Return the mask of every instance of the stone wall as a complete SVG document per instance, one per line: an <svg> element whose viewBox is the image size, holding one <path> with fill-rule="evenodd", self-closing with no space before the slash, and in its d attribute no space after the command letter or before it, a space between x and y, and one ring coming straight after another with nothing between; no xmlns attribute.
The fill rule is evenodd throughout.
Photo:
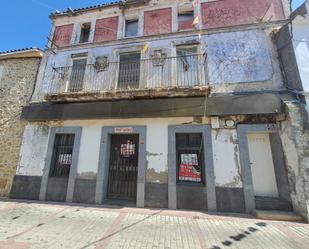
<svg viewBox="0 0 309 249"><path fill-rule="evenodd" d="M13 176L15 175L16 169L19 159L19 151L26 122L20 120L20 114L23 106L27 104L32 94L36 78L37 70L40 59L36 58L24 58L22 59L14 59L0 60L0 65L2 73L0 76L0 151L0 196L7 196L10 191Z"/></svg>
<svg viewBox="0 0 309 249"><path fill-rule="evenodd" d="M286 109L287 117L286 121L282 122L281 129L281 134L280 134L284 151L290 188L291 197L293 205L295 211L302 215L307 220L309 220L309 152L308 148L309 140L309 132L308 117L303 104L294 101L292 102L286 102Z"/></svg>

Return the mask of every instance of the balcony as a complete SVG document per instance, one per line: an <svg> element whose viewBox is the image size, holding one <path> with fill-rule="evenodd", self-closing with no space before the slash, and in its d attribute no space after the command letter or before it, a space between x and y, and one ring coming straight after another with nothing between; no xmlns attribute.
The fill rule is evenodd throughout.
<svg viewBox="0 0 309 249"><path fill-rule="evenodd" d="M63 67L53 68L50 72L45 74L45 83L48 89L45 95L45 100L55 102L101 100L124 99L159 98L168 97L207 96L209 93L209 87L207 79L207 67L205 62L206 58L204 55L191 55L172 57L157 56L150 59L139 59L140 55L137 56L128 54L121 57L119 62L110 62L106 57L102 57L93 64L87 64L81 60L69 67Z"/></svg>

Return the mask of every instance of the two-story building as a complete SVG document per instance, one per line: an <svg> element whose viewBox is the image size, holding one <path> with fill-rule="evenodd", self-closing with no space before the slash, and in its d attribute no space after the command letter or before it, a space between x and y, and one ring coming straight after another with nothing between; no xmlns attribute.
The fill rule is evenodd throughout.
<svg viewBox="0 0 309 249"><path fill-rule="evenodd" d="M43 58L31 104L23 109L23 118L28 121L20 154L20 162L16 173L11 197L56 201L91 203L131 203L139 207L148 207L235 212L251 212L255 209L293 210L281 139L281 121L285 120L282 98L287 97L279 64L277 51L273 38L273 31L286 24L289 13L289 1L273 0L226 0L218 1L160 0L119 2L54 13L50 17L53 23L48 49Z"/></svg>

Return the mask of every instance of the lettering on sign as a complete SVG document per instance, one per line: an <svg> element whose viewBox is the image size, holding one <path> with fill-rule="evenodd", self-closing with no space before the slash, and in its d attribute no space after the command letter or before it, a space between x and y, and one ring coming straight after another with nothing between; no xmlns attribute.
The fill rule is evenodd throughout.
<svg viewBox="0 0 309 249"><path fill-rule="evenodd" d="M115 128L114 131L116 133L133 133L133 128L131 127L122 127L120 128Z"/></svg>

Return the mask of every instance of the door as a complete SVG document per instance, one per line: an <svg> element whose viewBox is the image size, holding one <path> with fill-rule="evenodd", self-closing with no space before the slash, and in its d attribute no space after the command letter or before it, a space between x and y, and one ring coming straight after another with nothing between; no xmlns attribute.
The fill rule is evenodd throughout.
<svg viewBox="0 0 309 249"><path fill-rule="evenodd" d="M136 199L137 184L138 166L138 147L139 135L112 135L111 138L110 165L109 172L108 189L107 198L115 198L125 200L135 201Z"/></svg>
<svg viewBox="0 0 309 249"><path fill-rule="evenodd" d="M68 92L78 92L82 90L83 88L85 71L86 69L87 59L75 59L74 61L73 59L73 64L71 74L68 88Z"/></svg>
<svg viewBox="0 0 309 249"><path fill-rule="evenodd" d="M193 45L195 46L179 46L176 48L177 58L177 86L180 87L189 87L197 85L199 85L198 78L198 61L197 50L197 46Z"/></svg>
<svg viewBox="0 0 309 249"><path fill-rule="evenodd" d="M139 52L137 53L126 53L120 54L119 70L118 85L118 89L137 89L139 88L140 76L140 54Z"/></svg>
<svg viewBox="0 0 309 249"><path fill-rule="evenodd" d="M252 176L253 180L253 184L255 196L274 197L278 197L278 192L273 161L270 143L269 134L267 133L257 133L255 134L248 134L249 157L250 157Z"/></svg>

